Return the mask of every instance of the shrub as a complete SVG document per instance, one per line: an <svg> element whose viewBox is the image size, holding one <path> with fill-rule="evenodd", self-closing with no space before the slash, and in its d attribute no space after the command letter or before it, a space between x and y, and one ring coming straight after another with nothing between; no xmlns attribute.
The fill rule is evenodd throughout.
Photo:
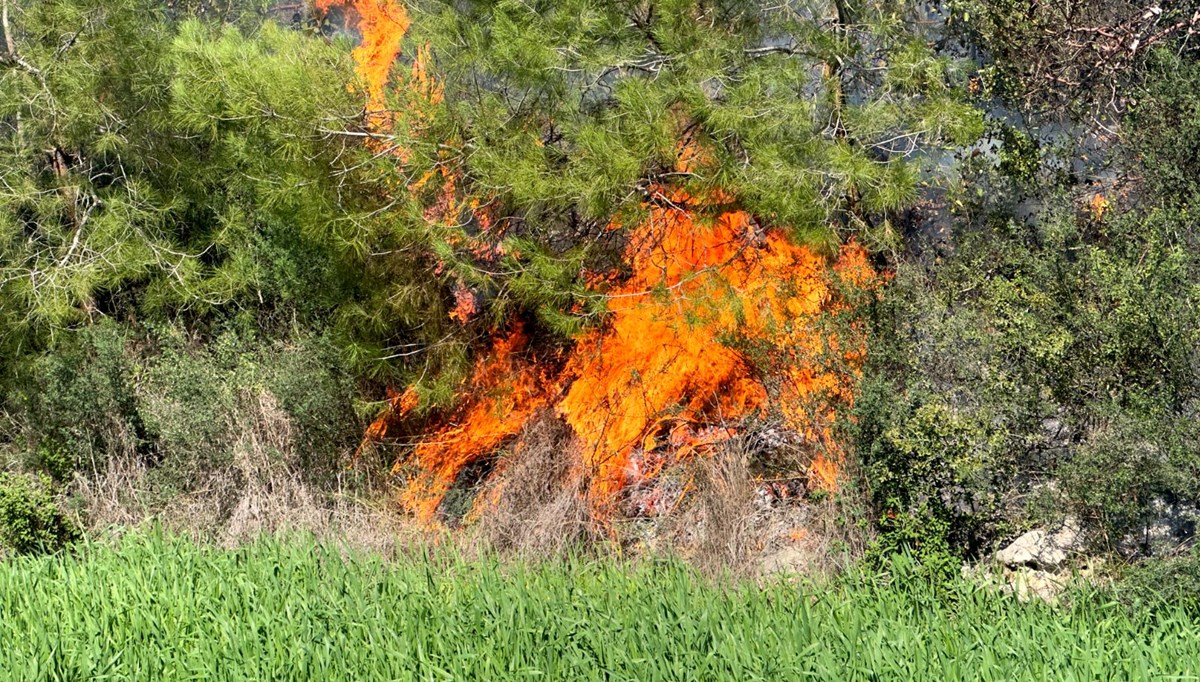
<svg viewBox="0 0 1200 682"><path fill-rule="evenodd" d="M57 551L79 538L79 529L62 512L56 502L51 481L46 477L36 477L0 472L0 549L22 554L31 554Z"/></svg>
<svg viewBox="0 0 1200 682"><path fill-rule="evenodd" d="M230 465L237 440L252 426L254 408L245 402L264 392L272 395L291 434L287 449L296 455L296 463L305 476L315 480L332 474L346 448L357 443L361 425L352 411L355 384L339 368L331 349L317 336L291 341L260 341L253 336L226 331L204 346L192 346L178 329L166 329L158 334L159 355L146 359L138 392L138 406L160 455L160 473L181 486L197 483L200 472Z"/></svg>
<svg viewBox="0 0 1200 682"><path fill-rule="evenodd" d="M893 554L908 553L930 574L943 579L958 569L962 554L974 553L990 539L989 520L997 514L987 477L994 474L1000 440L982 423L962 415L941 400L890 393L879 384L872 385L859 403L862 476L879 518L879 535L868 551L868 560L882 568Z"/></svg>
<svg viewBox="0 0 1200 682"><path fill-rule="evenodd" d="M1194 200L1200 193L1200 66L1170 51L1160 50L1155 52L1150 63L1153 78L1131 113L1129 131L1133 143L1131 151L1146 177L1146 188L1153 200L1174 204Z"/></svg>
<svg viewBox="0 0 1200 682"><path fill-rule="evenodd" d="M1115 571L1114 579L1109 588L1114 597L1129 607L1133 612L1168 612L1178 609L1183 609L1193 616L1200 615L1200 549L1193 547L1189 551L1172 557L1148 559L1126 565Z"/></svg>
<svg viewBox="0 0 1200 682"><path fill-rule="evenodd" d="M68 481L76 469L103 470L109 457L147 452L149 447L134 393L134 377L137 371L136 358L129 347L133 340L127 328L106 319L95 325L64 334L52 348L23 367L9 394L8 409L15 413L24 427L23 444L26 454L25 468L43 472L60 482Z"/></svg>
<svg viewBox="0 0 1200 682"><path fill-rule="evenodd" d="M945 585L959 575L962 560L957 549L950 542L951 522L945 519L943 510L920 508L911 512L890 512L879 522L879 534L867 549L865 557L868 566L875 570L885 571L892 570L897 557L907 557L912 562L911 575L927 579L938 585Z"/></svg>
<svg viewBox="0 0 1200 682"><path fill-rule="evenodd" d="M358 441L362 426L352 408L356 385L342 367L331 345L316 335L264 339L229 323L208 336L173 325L142 327L105 320L93 326L67 332L23 369L0 405L18 438L4 449L12 451L1 468L45 474L60 484L74 480L84 499L105 507L104 514L93 507L91 518L115 523L177 506L172 502L190 500L223 520L260 471L235 457L253 449L255 461L273 465L272 472L326 489L336 483L347 453ZM187 499L180 494L200 493Z"/></svg>
<svg viewBox="0 0 1200 682"><path fill-rule="evenodd" d="M1200 464L1194 421L1200 395L1196 349L1200 346L1200 251L1190 210L1147 207L1099 215L1078 210L1067 197L1047 198L1047 208L1030 223L1002 217L959 226L954 249L942 249L935 260L903 260L876 313L877 325L855 432L866 481L881 518L910 514L919 529L931 518L945 521L951 547L969 553L986 550L1008 525L1033 523L1035 492L1053 492L1059 516L1069 510L1089 521L1091 534L1111 547L1154 516L1154 504L1193 504L1200 499L1194 473Z"/></svg>
<svg viewBox="0 0 1200 682"><path fill-rule="evenodd" d="M1165 514L1170 503L1200 500L1197 472L1200 462L1196 443L1200 435L1193 419L1160 413L1139 415L1130 409L1121 410L1113 408L1108 416L1101 417L1089 438L1080 444L1059 467L1061 486L1072 512L1097 530L1102 541L1112 549L1124 543L1127 550L1134 549L1150 554L1155 549L1146 541L1128 542L1158 522L1167 522Z"/></svg>
<svg viewBox="0 0 1200 682"><path fill-rule="evenodd" d="M961 515L968 513L975 501L970 499L956 499L952 492L957 488L965 489L994 456L986 426L959 414L942 401L932 398L898 406L901 414L893 416L893 421L875 442L864 462L872 494L882 504L899 508L930 505Z"/></svg>

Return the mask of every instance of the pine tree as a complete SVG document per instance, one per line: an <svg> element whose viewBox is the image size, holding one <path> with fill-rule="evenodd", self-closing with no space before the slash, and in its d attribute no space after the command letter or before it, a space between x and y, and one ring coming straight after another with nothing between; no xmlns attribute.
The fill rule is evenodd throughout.
<svg viewBox="0 0 1200 682"><path fill-rule="evenodd" d="M363 144L362 103L356 93L348 43L266 23L250 31L216 21L174 20L153 0L62 0L5 5L5 56L0 61L0 333L9 361L50 346L66 331L101 318L177 320L198 329L248 315L252 327L298 325L335 334L361 370L384 370L396 364L383 361L392 346L432 345L447 324L439 283L428 278L430 248L421 242L419 207L385 191L396 171ZM445 343L427 355L431 363L454 365L462 347Z"/></svg>
<svg viewBox="0 0 1200 682"><path fill-rule="evenodd" d="M636 211L647 200L646 187L666 180L702 192L720 189L769 225L788 226L803 240L824 241L833 225L848 228L841 236L878 226L887 215L910 204L917 192L921 152L942 143L965 145L982 133L982 115L964 101L966 81L963 65L938 54L907 3L844 1L780 5L760 2L545 0L538 2L422 0L414 4L413 46L428 44L446 99L438 141L454 140L466 177L479 191L502 201L526 234L543 245L568 242L562 233L600 234L613 217ZM678 172L692 141L714 157L702 171Z"/></svg>
<svg viewBox="0 0 1200 682"><path fill-rule="evenodd" d="M263 330L281 322L335 334L356 371L403 381L423 377L430 394L447 399L467 368L467 350L478 336L515 314L530 314L563 339L596 320L604 301L587 290L585 273L619 271L624 225L634 225L663 185L722 200L700 208L715 213L735 205L752 213L763 227L784 227L805 243L827 247L852 235L880 246L895 241L891 218L915 198L928 149L971 141L980 132L980 114L965 103L962 67L939 55L902 5L843 1L783 7L754 2L544 0L538 3L417 1L409 6L414 20L388 94L392 114L408 122L383 131L355 84L348 40L247 22L261 3L224 3L217 20L240 8L241 26L184 18L194 7L141 0L9 1L0 74L0 334L11 358L52 345L56 335L99 318L179 320L198 329L240 318ZM689 164L684 157L700 152L705 163Z"/></svg>
<svg viewBox="0 0 1200 682"><path fill-rule="evenodd" d="M785 228L800 242L831 252L838 242L855 237L876 248L895 248L899 238L893 219L913 202L946 148L968 145L983 133L983 114L968 101L969 66L937 52L938 24L904 3L847 1L777 5L763 2L544 0L539 2L418 0L407 4L413 19L391 93L390 110L403 113L422 107L420 135L397 129L395 138L408 152L401 166L409 177L421 177L433 168L451 168L457 191L486 205L501 224L503 265L480 263L472 252L480 234L480 224L465 209L438 226L439 260L489 301L493 321L516 309L535 311L544 326L566 337L596 318L604 303L585 294L580 273L618 269L624 233L612 227L636 225L664 185L698 196L728 198L698 208L713 214L736 207L750 212L764 229ZM431 107L407 84L409 67L437 79L439 106ZM445 198L433 192L423 199L428 207Z"/></svg>

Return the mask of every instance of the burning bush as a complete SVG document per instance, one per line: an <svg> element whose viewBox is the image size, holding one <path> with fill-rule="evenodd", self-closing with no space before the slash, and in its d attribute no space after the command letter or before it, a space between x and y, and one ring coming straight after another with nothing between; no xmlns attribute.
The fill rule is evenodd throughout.
<svg viewBox="0 0 1200 682"><path fill-rule="evenodd" d="M632 274L616 283L595 287L610 302L607 322L579 335L566 355L533 349L522 324L515 323L483 352L457 408L400 459L395 470L404 477L403 504L424 518L433 518L444 496L467 466L494 455L548 405L570 427L576 446L573 465L575 480L584 480L593 508L610 509L619 492L631 483L655 479L667 467L690 458L739 433L749 420L777 418L802 442L809 476L817 487L835 488L841 451L830 430L838 408L852 403L853 384L866 349L854 340L823 334L821 318L844 312L835 279L859 287L870 287L876 278L860 246L849 244L831 262L807 248L793 245L781 232L761 229L745 211L723 211L711 225L700 221L692 199L675 192L651 207L646 221L632 231L624 260ZM413 391L395 396L390 409L372 428L372 437L383 437L411 415Z"/></svg>
<svg viewBox="0 0 1200 682"><path fill-rule="evenodd" d="M796 243L787 232L742 207L740 197L717 186L698 187L677 178L720 175L720 145L693 130L695 114L676 107L670 114L678 138L671 172L643 185L637 211L616 210L597 234L594 241L619 244L619 258L599 259L598 268L581 265L572 277L586 286L564 301L570 313L584 316L601 309L603 321L570 333L566 344L539 341L540 326L556 314L542 305L535 320L509 307L484 344L454 407L432 417L414 414L423 390L419 383L392 397L388 409L369 430L368 441L404 434L412 438L395 463L403 505L424 519L434 519L448 492L468 478L486 477L487 463L526 429L534 415L549 414L568 425L573 445L559 456L569 458L570 481L585 492L589 506L603 517L613 514L620 493L634 483L642 483L740 433L754 420L774 420L801 446L792 463L817 487L835 489L842 452L831 431L838 410L850 404L865 348L855 336L828 333L822 323L847 311L839 287L871 288L876 278L864 249L851 241L828 256ZM503 235L530 232L529 216L496 221L483 207L506 201L491 194L472 198L469 192L483 189L463 175L478 167L447 162L417 178L408 191L428 191L431 177L441 177L442 188L423 216L432 225L474 224L478 232L449 232L445 248L437 252L437 270L450 276L451 318L464 325L485 325L480 296L465 283L500 253L523 269L521 250L539 251L538 241L503 241ZM396 3L356 0L342 4L357 16L363 44L355 53L368 102L368 122L381 131L408 126L391 139L410 139L412 112L401 122L387 113L391 69L410 22ZM405 86L418 104L440 103L443 89L425 73L429 53L418 53ZM466 262L456 259L455 249L470 251ZM396 158L406 164L409 150L399 149Z"/></svg>

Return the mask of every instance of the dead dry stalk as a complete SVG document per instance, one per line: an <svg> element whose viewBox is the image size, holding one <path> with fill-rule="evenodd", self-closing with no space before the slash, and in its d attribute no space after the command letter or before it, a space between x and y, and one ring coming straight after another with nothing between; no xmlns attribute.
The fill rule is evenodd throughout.
<svg viewBox="0 0 1200 682"><path fill-rule="evenodd" d="M513 456L499 463L500 469L479 494L480 504L487 505L478 518L477 530L481 540L490 548L501 552L540 557L558 556L581 547L601 536L597 522L593 517L587 499L585 482L578 479L575 465L577 460L570 431L561 421L547 413L532 420L514 448Z"/></svg>

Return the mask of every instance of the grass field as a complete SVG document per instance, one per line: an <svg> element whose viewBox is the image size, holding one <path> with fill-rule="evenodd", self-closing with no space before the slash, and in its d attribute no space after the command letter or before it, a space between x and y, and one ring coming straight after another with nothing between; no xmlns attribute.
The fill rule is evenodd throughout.
<svg viewBox="0 0 1200 682"><path fill-rule="evenodd" d="M532 567L441 558L388 562L365 555L348 558L303 541L266 541L236 550L224 550L151 535L128 538L115 547L91 546L72 555L0 562L0 677L6 680L669 680L994 680L1187 679L1200 665L1200 627L1181 612L1135 617L1115 603L1079 598L1064 608L1025 604L963 585L937 591L915 578L885 583L860 579L826 589L716 587L675 564L557 563Z"/></svg>

